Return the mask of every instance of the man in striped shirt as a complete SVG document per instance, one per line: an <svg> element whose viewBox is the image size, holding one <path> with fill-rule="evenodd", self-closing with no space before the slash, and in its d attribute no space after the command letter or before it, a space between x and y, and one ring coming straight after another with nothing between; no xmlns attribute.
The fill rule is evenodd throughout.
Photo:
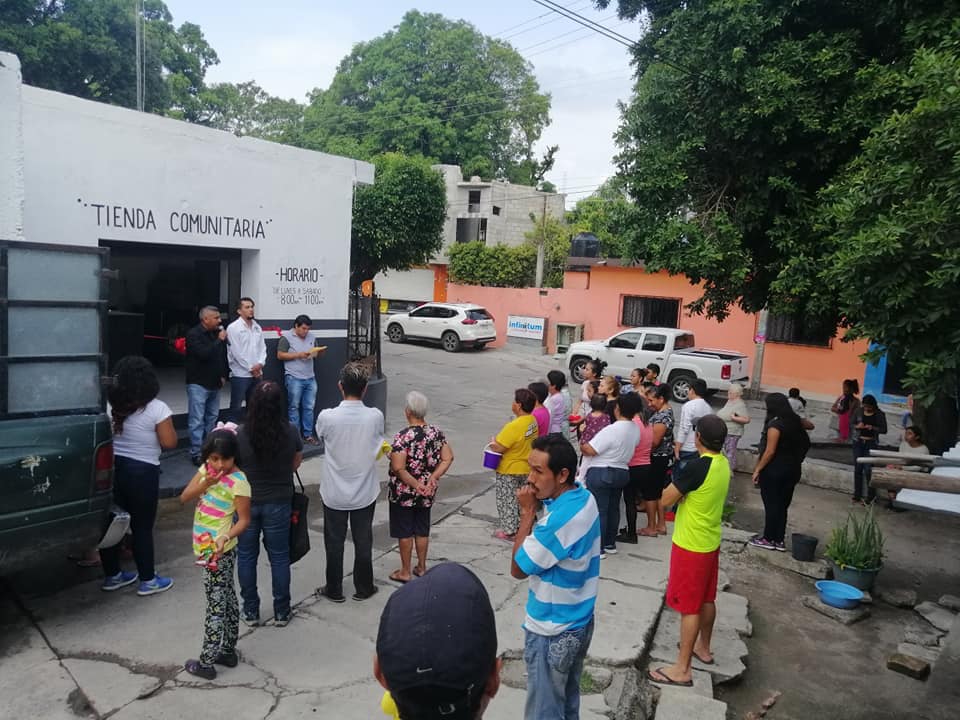
<svg viewBox="0 0 960 720"><path fill-rule="evenodd" d="M526 720L554 719L575 720L579 717L580 694L579 686L584 660L591 641L594 625L594 609L599 579L601 542L599 514L592 494L574 482L577 459L573 446L559 434L553 433L534 439L529 458L530 472L527 485L517 491L521 525L515 536L510 575L518 579L529 578L529 590L524 625L526 638L524 655L527 667ZM541 505L544 512L538 522L536 514Z"/></svg>

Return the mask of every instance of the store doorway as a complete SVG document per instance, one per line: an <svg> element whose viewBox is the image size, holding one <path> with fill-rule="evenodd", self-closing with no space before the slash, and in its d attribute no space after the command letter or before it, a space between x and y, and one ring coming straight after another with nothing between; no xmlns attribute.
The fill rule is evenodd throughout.
<svg viewBox="0 0 960 720"><path fill-rule="evenodd" d="M161 398L177 413L186 412L183 371L183 344L177 342L197 321L199 309L207 305L219 307L225 325L233 316L232 311L240 297L241 253L238 249L208 248L101 240L100 245L110 249L110 266L118 272L118 278L110 283L109 308L109 362L111 366L121 357L131 354L145 355L156 366L161 379Z"/></svg>

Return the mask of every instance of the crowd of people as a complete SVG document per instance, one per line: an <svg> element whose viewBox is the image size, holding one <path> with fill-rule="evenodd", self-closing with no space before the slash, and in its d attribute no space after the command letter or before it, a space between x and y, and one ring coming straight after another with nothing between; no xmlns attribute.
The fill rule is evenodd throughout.
<svg viewBox="0 0 960 720"><path fill-rule="evenodd" d="M186 672L210 680L218 667L236 667L239 624L262 624L256 569L261 541L269 558L274 627L290 622L290 530L294 480L306 443L322 444L326 453L321 484L326 579L315 595L333 603L345 603L343 559L348 527L354 548L352 598L360 603L377 593L372 561L374 512L382 474L376 460L389 454L387 493L390 535L399 545L400 566L388 575L399 587L386 604L377 639L376 678L388 689L383 709L398 718L479 717L499 686L495 622L487 593L472 572L451 562L427 567L432 506L455 456L442 429L428 422L429 402L420 391L406 394L403 427L386 444L384 414L362 402L368 380L365 367L349 363L338 373L342 402L314 416L310 318L299 316L277 351L288 370L284 385L263 379L262 332L253 317L253 301L242 299L237 320L224 330L215 309L205 308L187 339L190 451L198 468L180 496L183 503L194 503L193 549L203 573L206 611L200 655L185 662ZM595 359L585 366L581 393L574 404L562 371L514 391L510 419L490 441L487 449L500 455L494 481L498 520L494 538L511 543L510 575L530 582L524 627L528 688L525 718L578 717L580 673L591 641L601 561L618 552L618 545L668 534L667 521L674 520L667 604L681 614L681 638L676 663L650 671L651 682L690 686L692 658L711 663L721 521L739 441L751 420L740 385L731 384L725 404L715 413L706 401L707 387L695 380L677 421L657 366L635 369L626 383L604 372L604 364ZM142 357L126 357L117 364L109 395L116 457L115 500L130 514L135 571L121 570L119 547L101 549L105 592L138 583L140 596L172 588L173 580L154 573L152 532L156 511L160 452L177 444L169 407L157 398L159 387L153 367ZM789 508L812 428L798 392L768 394L758 462L752 474L765 506L765 526L750 544L782 552ZM834 409L850 415L837 426L848 429L856 456L868 454L887 425L872 396L856 399L857 388L847 383ZM232 409L246 408L242 422L217 422L208 402L230 374ZM919 432L911 426L904 438L912 453L925 451ZM868 493L869 475L858 469L855 500Z"/></svg>

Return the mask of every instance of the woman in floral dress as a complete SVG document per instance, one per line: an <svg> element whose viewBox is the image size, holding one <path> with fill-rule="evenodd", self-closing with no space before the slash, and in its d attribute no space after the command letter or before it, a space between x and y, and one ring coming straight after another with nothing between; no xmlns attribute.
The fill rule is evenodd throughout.
<svg viewBox="0 0 960 720"><path fill-rule="evenodd" d="M430 515L439 480L450 467L454 459L452 451L440 429L427 423L425 419L429 407L427 398L421 392L413 391L406 395L405 415L408 426L396 434L393 440L390 461L390 475L388 489L390 533L398 542L402 566L388 577L395 582L406 583L414 576L418 577L425 572L431 520ZM411 570L412 553L415 546L418 564Z"/></svg>

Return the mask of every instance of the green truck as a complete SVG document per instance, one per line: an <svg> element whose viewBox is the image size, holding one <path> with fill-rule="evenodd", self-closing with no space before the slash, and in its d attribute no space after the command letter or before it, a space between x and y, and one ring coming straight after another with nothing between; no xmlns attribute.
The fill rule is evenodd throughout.
<svg viewBox="0 0 960 720"><path fill-rule="evenodd" d="M111 429L105 406L107 292L111 271L107 269L108 249L0 240L0 576L42 562L47 555L94 547L103 535L112 506L113 456Z"/></svg>

